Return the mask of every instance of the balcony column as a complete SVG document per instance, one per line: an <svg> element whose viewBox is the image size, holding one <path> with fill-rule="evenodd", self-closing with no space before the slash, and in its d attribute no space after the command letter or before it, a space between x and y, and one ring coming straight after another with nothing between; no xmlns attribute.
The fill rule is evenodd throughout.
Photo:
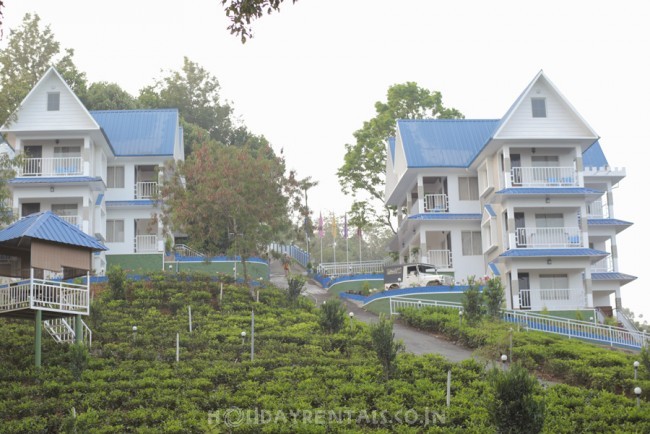
<svg viewBox="0 0 650 434"><path fill-rule="evenodd" d="M512 187L512 173L511 175L512 170L511 161L508 147L504 147L503 152L503 159L504 171L503 175L505 184L505 188L509 188Z"/></svg>
<svg viewBox="0 0 650 434"><path fill-rule="evenodd" d="M623 308L622 303L622 301L620 287L617 287L615 291L615 307L617 312Z"/></svg>
<svg viewBox="0 0 650 434"><path fill-rule="evenodd" d="M419 236L420 242L419 246L420 256L420 262L429 263L428 256L426 238L426 231L421 228L419 230Z"/></svg>
<svg viewBox="0 0 650 434"><path fill-rule="evenodd" d="M91 209L90 211L91 197L83 197L82 202L82 208L81 212L82 212L81 218L82 222L80 226L81 230L85 233L91 235L90 228L90 215Z"/></svg>
<svg viewBox="0 0 650 434"><path fill-rule="evenodd" d="M42 329L42 310L35 310L35 338L34 342L35 356L35 366L40 369L41 365L41 351Z"/></svg>
<svg viewBox="0 0 650 434"><path fill-rule="evenodd" d="M417 183L417 193L418 213L424 213L424 191L423 178L422 176L418 176Z"/></svg>
<svg viewBox="0 0 650 434"><path fill-rule="evenodd" d="M521 307L519 301L519 290L518 269L514 267L511 271L510 288L510 297L506 297L507 307L509 309L520 309Z"/></svg>
<svg viewBox="0 0 650 434"><path fill-rule="evenodd" d="M516 248L517 245L516 240L516 232L514 214L514 208L508 206L507 211L507 216L508 238L508 249L512 248Z"/></svg>
<svg viewBox="0 0 650 434"><path fill-rule="evenodd" d="M403 211L402 209L403 205L401 204L399 205L398 205L396 210L397 216L397 223L398 231L402 224L403 216Z"/></svg>
<svg viewBox="0 0 650 434"><path fill-rule="evenodd" d="M591 271L591 267L589 266L585 268L584 275L584 280L585 298L586 308L593 308L593 292L592 288L593 288L592 282Z"/></svg>
<svg viewBox="0 0 650 434"><path fill-rule="evenodd" d="M81 154L83 165L83 176L90 176L91 172L90 168L91 154L91 145L89 137L84 137L84 145Z"/></svg>
<svg viewBox="0 0 650 434"><path fill-rule="evenodd" d="M616 240L616 236L612 236L610 239L611 246L612 270L613 272L617 272L619 271L618 262L618 250Z"/></svg>
<svg viewBox="0 0 650 434"><path fill-rule="evenodd" d="M577 176L578 186L582 187L583 185L584 187L584 167L582 154L582 150L580 146L576 146L575 151L576 157L575 161L576 165Z"/></svg>
<svg viewBox="0 0 650 434"><path fill-rule="evenodd" d="M406 214L407 218L411 213L412 203L412 194L413 193L409 192L406 198Z"/></svg>
<svg viewBox="0 0 650 434"><path fill-rule="evenodd" d="M614 204L613 193L611 187L611 185L608 185L606 196L607 200L608 218L613 219L614 217Z"/></svg>
<svg viewBox="0 0 650 434"><path fill-rule="evenodd" d="M579 229L581 238L581 247L585 248L589 248L588 238L589 240L588 233L588 217L587 219L588 214L587 207L585 203L583 203L580 208L580 216L584 216L578 220L580 220L580 225Z"/></svg>

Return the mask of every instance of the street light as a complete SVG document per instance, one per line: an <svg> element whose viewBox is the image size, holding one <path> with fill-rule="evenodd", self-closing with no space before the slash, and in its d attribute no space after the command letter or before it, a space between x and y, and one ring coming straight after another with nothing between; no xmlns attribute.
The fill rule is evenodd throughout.
<svg viewBox="0 0 650 434"><path fill-rule="evenodd" d="M353 324L354 312L349 312L350 324L351 329L353 326Z"/></svg>
<svg viewBox="0 0 650 434"><path fill-rule="evenodd" d="M640 364L639 361L634 361L633 365L634 367L634 379L636 382L637 378L638 370Z"/></svg>
<svg viewBox="0 0 650 434"><path fill-rule="evenodd" d="M508 359L508 356L506 354L502 354L501 356L501 360L504 372L506 369L506 363Z"/></svg>
<svg viewBox="0 0 650 434"><path fill-rule="evenodd" d="M132 328L133 334L133 340L135 343L138 327L134 325Z"/></svg>
<svg viewBox="0 0 650 434"><path fill-rule="evenodd" d="M640 396L642 392L642 389L639 387L635 387L634 392L637 398L636 397L636 402L638 408L640 405Z"/></svg>
<svg viewBox="0 0 650 434"><path fill-rule="evenodd" d="M240 335L242 339L242 345L246 344L245 343L246 332L244 331L243 330L240 334Z"/></svg>
<svg viewBox="0 0 650 434"><path fill-rule="evenodd" d="M462 327L462 322L463 310L461 309L459 309L459 327Z"/></svg>

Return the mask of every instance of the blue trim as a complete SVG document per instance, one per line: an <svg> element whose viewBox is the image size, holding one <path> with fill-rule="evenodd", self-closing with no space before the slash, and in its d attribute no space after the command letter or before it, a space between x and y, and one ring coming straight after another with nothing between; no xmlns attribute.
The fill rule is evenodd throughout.
<svg viewBox="0 0 650 434"><path fill-rule="evenodd" d="M544 195L597 195L601 195L605 192L594 190L594 189L574 187L514 187L508 188L496 192L496 194L508 194L533 195L537 194Z"/></svg>
<svg viewBox="0 0 650 434"><path fill-rule="evenodd" d="M65 183L97 182L103 182L102 177L76 176L46 177L40 177L36 176L32 177L24 177L19 177L9 180L9 184L23 184L46 183L56 184Z"/></svg>
<svg viewBox="0 0 650 434"><path fill-rule="evenodd" d="M588 219L588 224L593 225L605 225L626 226L631 226L633 223L621 220L615 219L605 218L601 218L603 219Z"/></svg>
<svg viewBox="0 0 650 434"><path fill-rule="evenodd" d="M106 207L125 206L153 206L162 202L158 200L145 199L141 200L135 200L113 201L106 201Z"/></svg>
<svg viewBox="0 0 650 434"><path fill-rule="evenodd" d="M448 293L462 293L470 287L466 285L457 285L455 286L417 287L391 290L385 291L365 297L357 294L339 293L339 297L353 299L367 304L373 301L386 298L410 295L425 294ZM479 288L482 292L482 287Z"/></svg>
<svg viewBox="0 0 650 434"><path fill-rule="evenodd" d="M592 280L609 280L628 281L632 281L638 278L635 276L617 272L605 272L603 273L591 273Z"/></svg>
<svg viewBox="0 0 650 434"><path fill-rule="evenodd" d="M488 204L484 206L484 208L488 213L491 217L496 217L496 213L493 208L492 205Z"/></svg>
<svg viewBox="0 0 650 434"><path fill-rule="evenodd" d="M500 276L500 273L497 266L493 262L489 262L488 265L491 270L495 276Z"/></svg>
<svg viewBox="0 0 650 434"><path fill-rule="evenodd" d="M441 213L422 213L409 216L407 220L477 220L481 221L481 214L463 214Z"/></svg>
<svg viewBox="0 0 650 434"><path fill-rule="evenodd" d="M550 256L559 257L581 257L608 256L609 252L586 248L560 248L538 249L530 249L523 248L519 249L511 249L501 254L500 257L552 257Z"/></svg>
<svg viewBox="0 0 650 434"><path fill-rule="evenodd" d="M97 198L95 204L97 206L101 205L102 202L104 198L104 193L100 193Z"/></svg>

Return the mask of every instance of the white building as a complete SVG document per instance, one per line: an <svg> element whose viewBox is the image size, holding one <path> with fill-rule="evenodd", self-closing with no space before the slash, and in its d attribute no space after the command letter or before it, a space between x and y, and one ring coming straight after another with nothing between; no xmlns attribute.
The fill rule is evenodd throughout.
<svg viewBox="0 0 650 434"><path fill-rule="evenodd" d="M398 251L402 261L418 261L434 264L460 281L470 276L499 275L505 285L507 308L541 310L570 310L599 307L606 313L611 313L610 295L614 295L616 309L621 307L620 287L636 277L619 272L616 235L632 224L615 218L612 189L625 177L625 170L611 167L604 155L595 132L541 70L501 119L487 120L398 120L396 137L388 141L386 180L386 203L398 208L398 232L391 245L391 250Z"/></svg>
<svg viewBox="0 0 650 434"><path fill-rule="evenodd" d="M168 160L184 160L182 131L177 109L158 110L88 111L55 69L51 67L25 98L13 116L0 130L16 154L25 157L10 185L13 195L14 214L19 217L42 211L51 211L105 243L110 251L97 253L92 261L95 274L102 274L111 264L119 264L128 269L163 269L165 233L160 217L161 209L158 193L163 167Z"/></svg>

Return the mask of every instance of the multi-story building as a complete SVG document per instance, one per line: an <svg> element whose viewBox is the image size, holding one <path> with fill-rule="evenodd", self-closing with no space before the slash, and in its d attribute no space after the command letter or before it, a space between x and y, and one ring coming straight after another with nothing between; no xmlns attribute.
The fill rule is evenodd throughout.
<svg viewBox="0 0 650 434"><path fill-rule="evenodd" d="M56 70L51 67L24 99L15 113L0 130L15 153L23 158L15 178L9 182L13 197L14 214L18 217L49 210L105 243L109 251L96 253L93 259L93 269L96 274L103 274L109 265L119 264L128 269L162 269L164 258L164 239L172 234L164 234L158 192L165 162L184 159L183 137L177 109L154 110L88 111Z"/></svg>
<svg viewBox="0 0 650 434"><path fill-rule="evenodd" d="M569 310L599 307L611 312L611 295L617 308L621 308L620 287L636 278L619 272L616 235L632 224L615 218L612 189L625 177L625 170L609 166L596 133L541 70L501 119L421 120L398 120L396 136L388 140L386 182L386 203L398 209L398 231L390 249L399 252L401 261L418 261L436 265L440 271L451 273L458 282L470 276L499 275L504 284L508 309Z"/></svg>

